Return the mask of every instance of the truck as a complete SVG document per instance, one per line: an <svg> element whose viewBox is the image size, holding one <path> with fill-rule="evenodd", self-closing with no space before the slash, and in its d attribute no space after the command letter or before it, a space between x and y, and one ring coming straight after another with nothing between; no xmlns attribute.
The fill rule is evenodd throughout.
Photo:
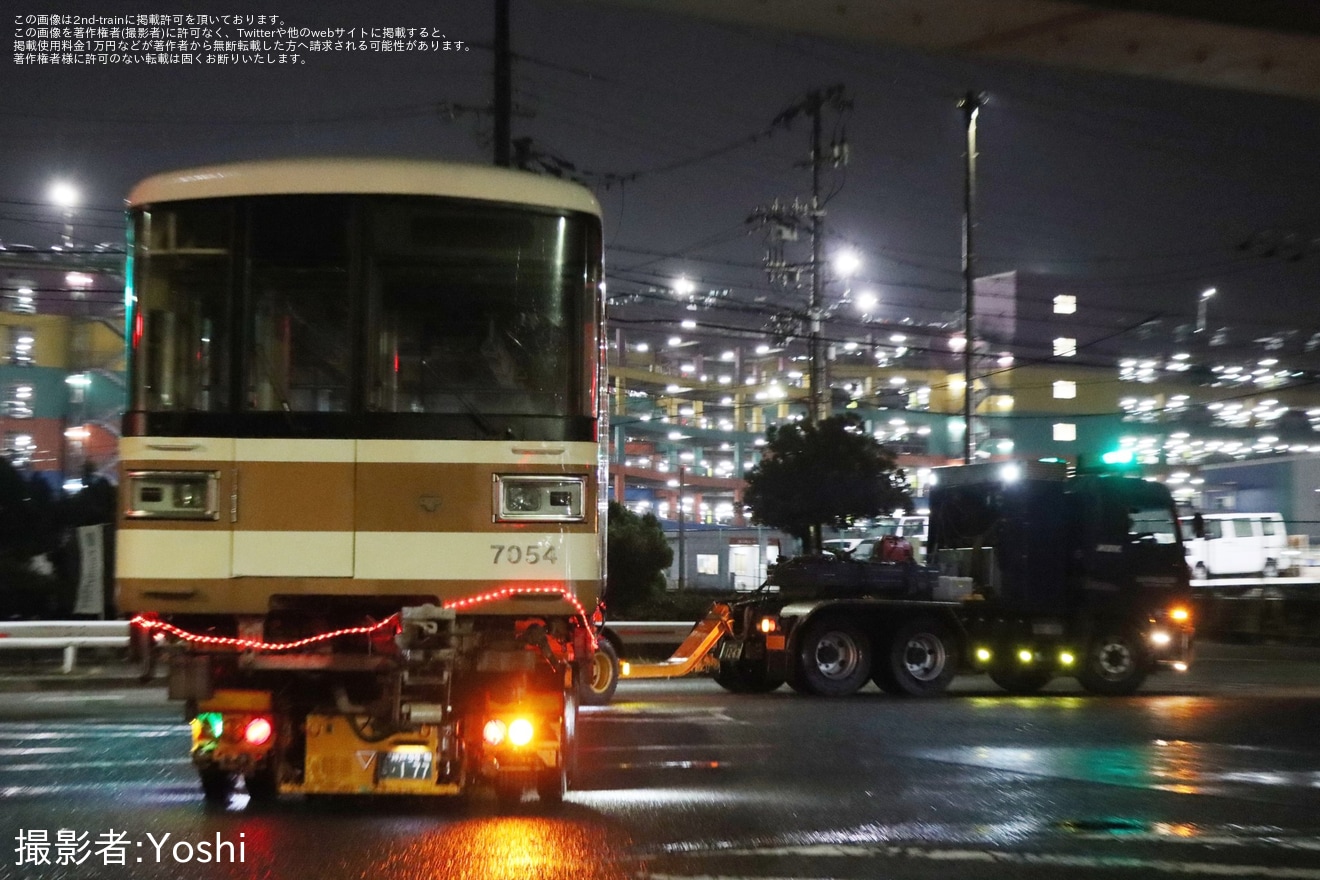
<svg viewBox="0 0 1320 880"><path fill-rule="evenodd" d="M317 158L234 163L164 173L141 182L129 196L129 404L123 423L115 589L144 665L167 664L169 692L191 725L191 756L204 798L224 802L241 786L254 800L289 795L464 796L483 788L509 806L531 793L558 803L573 780L578 704L592 679L604 569L605 450L603 292L599 205L584 187L510 170L430 161Z"/></svg>
<svg viewBox="0 0 1320 880"><path fill-rule="evenodd" d="M859 561L833 556L804 556L782 561L755 595L714 605L675 655L661 664L626 664L624 678L662 677L709 668L720 685L733 692L768 692L787 682L796 691L830 698L850 695L871 681L890 695L929 696L944 693L957 673L982 673L1011 694L1032 694L1059 676L1075 677L1088 693L1130 695L1156 670L1187 670L1194 645L1190 582L1173 499L1165 486L1130 474L1069 468L1064 462L986 462L938 469L931 494L927 563L917 564L901 538L890 538L881 561Z"/></svg>

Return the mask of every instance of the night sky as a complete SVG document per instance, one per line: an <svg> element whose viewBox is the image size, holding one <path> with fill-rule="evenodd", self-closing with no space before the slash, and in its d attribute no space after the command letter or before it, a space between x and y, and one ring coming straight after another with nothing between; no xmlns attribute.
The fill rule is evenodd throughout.
<svg viewBox="0 0 1320 880"><path fill-rule="evenodd" d="M668 286L682 273L700 289L728 289L725 306L753 311L792 296L771 291L760 268L764 238L744 222L756 206L809 194L805 119L786 130L770 122L813 89L841 83L854 104L850 113L827 116L826 137L847 135L850 165L825 175L830 251L851 242L865 261L853 290L874 289L886 320L941 321L955 314L960 301L963 120L955 102L971 88L988 94L980 125L978 268L982 275L1014 269L1062 274L1083 302L1103 307L1096 323L1121 325L1152 313L1192 322L1200 290L1217 287L1210 323L1231 324L1244 339L1290 329L1302 340L1320 328L1314 301L1320 269L1320 105L1296 100L1025 66L974 64L899 49L829 43L789 34L738 29L594 4L513 0L515 137L529 137L546 164L567 163L596 190L605 211L611 294ZM75 216L76 241L122 241L119 207L135 180L158 171L211 162L307 154L386 155L489 161L491 120L471 110L490 105L492 13L487 2L288 2L249 11L274 14L301 27L427 27L471 45L470 51L425 54L316 54L297 67L20 67L7 52L0 101L0 240L44 247L59 241L59 211L44 207L52 180L72 180L87 203ZM88 4L86 12L168 12L117 2ZM19 3L11 14L53 12Z"/></svg>

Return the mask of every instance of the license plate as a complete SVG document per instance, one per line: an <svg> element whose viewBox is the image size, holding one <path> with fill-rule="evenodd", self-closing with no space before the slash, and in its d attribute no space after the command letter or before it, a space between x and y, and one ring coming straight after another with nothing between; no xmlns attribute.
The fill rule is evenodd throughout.
<svg viewBox="0 0 1320 880"><path fill-rule="evenodd" d="M433 759L433 754L428 750L397 749L387 752L380 753L378 764L378 779L417 780L426 780L430 778Z"/></svg>

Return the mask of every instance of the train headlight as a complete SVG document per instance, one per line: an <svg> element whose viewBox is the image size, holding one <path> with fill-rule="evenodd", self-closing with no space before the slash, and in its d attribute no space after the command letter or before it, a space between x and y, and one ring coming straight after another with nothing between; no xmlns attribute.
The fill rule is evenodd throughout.
<svg viewBox="0 0 1320 880"><path fill-rule="evenodd" d="M524 521L575 522L582 521L585 516L586 477L496 475L494 479L495 487L495 521Z"/></svg>
<svg viewBox="0 0 1320 880"><path fill-rule="evenodd" d="M125 515L130 518L151 519L218 519L218 471L130 471L127 475L127 504Z"/></svg>

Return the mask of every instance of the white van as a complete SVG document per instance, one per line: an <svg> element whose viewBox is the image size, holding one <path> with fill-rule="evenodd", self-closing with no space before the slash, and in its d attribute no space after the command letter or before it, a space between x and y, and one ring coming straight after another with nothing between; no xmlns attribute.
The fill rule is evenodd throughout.
<svg viewBox="0 0 1320 880"><path fill-rule="evenodd" d="M1204 537L1199 538L1194 535L1194 517L1180 517L1188 564L1195 579L1205 579L1213 575L1261 575L1274 578L1288 563L1288 542L1284 521L1280 513L1203 514Z"/></svg>

